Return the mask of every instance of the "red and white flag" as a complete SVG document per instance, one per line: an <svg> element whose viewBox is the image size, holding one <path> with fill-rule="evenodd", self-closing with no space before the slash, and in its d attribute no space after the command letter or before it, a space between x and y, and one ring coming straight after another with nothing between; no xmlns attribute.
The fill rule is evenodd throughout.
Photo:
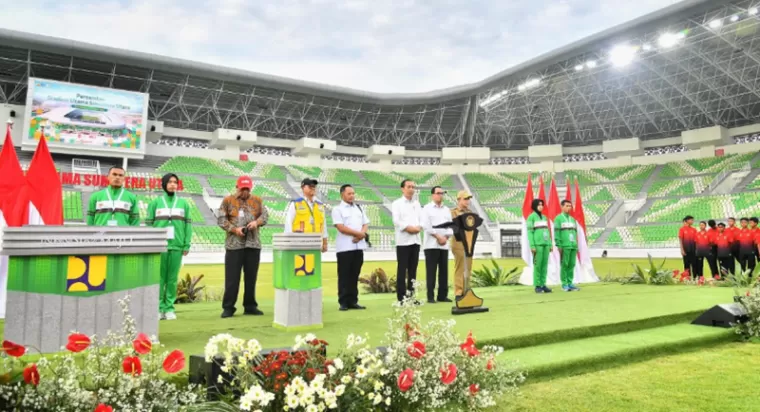
<svg viewBox="0 0 760 412"><path fill-rule="evenodd" d="M40 139L26 175L26 187L28 191L28 219L26 225L64 225L62 200L63 194L62 185L51 154L45 139Z"/></svg>
<svg viewBox="0 0 760 412"><path fill-rule="evenodd" d="M8 124L0 158L0 232L4 227L11 226L21 226L23 222L22 218L13 212L17 209L16 204L20 193L23 189L25 185L25 178L14 147L11 135L11 125ZM7 256L0 256L0 318L4 319L7 293L7 280L8 260Z"/></svg>
<svg viewBox="0 0 760 412"><path fill-rule="evenodd" d="M585 215L583 208L582 200L578 182L576 178L575 183L575 201L573 215L578 224L578 260L574 276L575 283L583 283L598 282L599 279L594 270L587 240L587 229Z"/></svg>
<svg viewBox="0 0 760 412"><path fill-rule="evenodd" d="M554 225L554 220L561 212L561 208L555 179L552 177L548 201L544 212L549 222L552 244L552 251L549 257L547 279L547 285L556 285L561 283L560 272L560 258L558 249L554 245L555 234Z"/></svg>
<svg viewBox="0 0 760 412"><path fill-rule="evenodd" d="M522 210L521 244L521 255L526 265L532 268L533 264L533 258L528 239L526 222L531 213L533 212L532 207L534 196L531 178L530 174L528 174L528 178Z"/></svg>

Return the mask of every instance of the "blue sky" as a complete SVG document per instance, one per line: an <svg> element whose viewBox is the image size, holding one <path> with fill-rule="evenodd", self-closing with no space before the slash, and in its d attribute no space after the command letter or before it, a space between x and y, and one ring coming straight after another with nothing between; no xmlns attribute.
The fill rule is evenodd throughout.
<svg viewBox="0 0 760 412"><path fill-rule="evenodd" d="M29 0L8 2L2 9L1 27L204 62L282 76L376 92L422 92L474 82L566 44L677 2L673 0L614 1L610 0L236 0L90 0L72 1Z"/></svg>

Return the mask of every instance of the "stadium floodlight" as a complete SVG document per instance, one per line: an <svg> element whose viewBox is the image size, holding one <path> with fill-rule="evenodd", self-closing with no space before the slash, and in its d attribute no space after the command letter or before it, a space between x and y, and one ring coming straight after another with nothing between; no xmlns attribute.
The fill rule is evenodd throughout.
<svg viewBox="0 0 760 412"><path fill-rule="evenodd" d="M637 49L629 45L618 45L613 48L610 52L610 62L616 67L624 67L630 64L635 58Z"/></svg>
<svg viewBox="0 0 760 412"><path fill-rule="evenodd" d="M754 7L750 9L749 10L749 14L752 15L757 15L758 13L758 8Z"/></svg>
<svg viewBox="0 0 760 412"><path fill-rule="evenodd" d="M735 22L739 20L739 16L737 15L733 15L730 19L731 22Z"/></svg>
<svg viewBox="0 0 760 412"><path fill-rule="evenodd" d="M588 60L590 61L586 62L586 67L589 68L595 68L597 66L597 62L594 60Z"/></svg>
<svg viewBox="0 0 760 412"><path fill-rule="evenodd" d="M484 108L500 100L508 94L508 90L504 90L491 96L481 102L480 101L479 107Z"/></svg>
<svg viewBox="0 0 760 412"><path fill-rule="evenodd" d="M717 29L721 27L723 24L722 20L720 19L715 19L709 22L709 27L713 29Z"/></svg>
<svg viewBox="0 0 760 412"><path fill-rule="evenodd" d="M643 45L642 48L645 51L650 51L652 50L652 46L649 44L647 43Z"/></svg>
<svg viewBox="0 0 760 412"><path fill-rule="evenodd" d="M519 85L518 88L519 91L523 91L528 89L533 88L539 85L542 79L536 78L533 79L529 80L524 83Z"/></svg>
<svg viewBox="0 0 760 412"><path fill-rule="evenodd" d="M585 66L581 65L576 65L575 68L576 71L580 71L584 69L582 68Z"/></svg>
<svg viewBox="0 0 760 412"><path fill-rule="evenodd" d="M682 32L677 33L665 33L661 35L658 39L658 44L660 47L665 49L670 48L678 44L679 40L685 37Z"/></svg>

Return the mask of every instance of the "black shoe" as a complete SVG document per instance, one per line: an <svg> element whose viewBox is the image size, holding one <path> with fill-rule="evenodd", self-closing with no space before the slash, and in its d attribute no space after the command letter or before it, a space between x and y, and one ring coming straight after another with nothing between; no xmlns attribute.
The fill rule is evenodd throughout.
<svg viewBox="0 0 760 412"><path fill-rule="evenodd" d="M552 290L546 286L543 286L543 289L545 293L552 293Z"/></svg>
<svg viewBox="0 0 760 412"><path fill-rule="evenodd" d="M260 310L257 308L256 308L249 310L245 310L243 314L248 315L261 316L265 314Z"/></svg>
<svg viewBox="0 0 760 412"><path fill-rule="evenodd" d="M446 302L450 303L453 302L451 299L447 298L442 298L444 299L438 299L438 302Z"/></svg>
<svg viewBox="0 0 760 412"><path fill-rule="evenodd" d="M232 311L224 310L221 315L221 318L228 318L233 316L234 315L234 311Z"/></svg>
<svg viewBox="0 0 760 412"><path fill-rule="evenodd" d="M538 286L536 287L535 288L535 293L540 294L546 293L543 287Z"/></svg>
<svg viewBox="0 0 760 412"><path fill-rule="evenodd" d="M432 299L428 299L427 302L427 303L432 304L438 303L435 301L437 300Z"/></svg>
<svg viewBox="0 0 760 412"><path fill-rule="evenodd" d="M344 305L341 305L339 309L341 311L348 311L349 309L349 307Z"/></svg>
<svg viewBox="0 0 760 412"><path fill-rule="evenodd" d="M353 304L348 307L349 309L358 310L363 310L367 308L358 304Z"/></svg>
<svg viewBox="0 0 760 412"><path fill-rule="evenodd" d="M414 299L413 304L418 306L422 304L419 300L415 300Z"/></svg>

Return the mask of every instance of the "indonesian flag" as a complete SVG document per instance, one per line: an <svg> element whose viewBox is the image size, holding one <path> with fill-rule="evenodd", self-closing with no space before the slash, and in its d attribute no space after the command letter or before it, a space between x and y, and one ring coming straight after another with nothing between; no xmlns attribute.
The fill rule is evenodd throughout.
<svg viewBox="0 0 760 412"><path fill-rule="evenodd" d="M35 152L26 175L26 183L28 203L28 225L64 225L62 199L63 195L62 185L53 160L45 139L41 139Z"/></svg>
<svg viewBox="0 0 760 412"><path fill-rule="evenodd" d="M15 204L24 186L25 181L24 174L18 159L13 143L11 135L11 125L8 124L5 138L0 157L0 232L2 232L2 228L9 226L21 226L23 222L22 218L13 212L17 209ZM8 260L7 256L0 256L0 318L4 319L6 302Z"/></svg>
<svg viewBox="0 0 760 412"><path fill-rule="evenodd" d="M554 245L555 234L553 221L561 212L561 208L555 179L552 176L548 203L545 208L544 212L549 222L549 224L552 242L552 251L549 257L547 279L547 285L554 285L561 284L560 271L560 257L558 249Z"/></svg>
<svg viewBox="0 0 760 412"><path fill-rule="evenodd" d="M528 239L527 225L526 223L527 219L533 211L531 207L534 199L534 196L531 178L529 173L522 210L523 219L522 217L521 240L521 255L527 267L531 268L531 278L532 274L533 258Z"/></svg>
<svg viewBox="0 0 760 412"><path fill-rule="evenodd" d="M572 190L570 180L570 178L566 178L566 193L565 200L571 201L572 203Z"/></svg>
<svg viewBox="0 0 760 412"><path fill-rule="evenodd" d="M581 195L577 178L575 181L575 203L573 212L573 216L578 224L578 260L573 280L577 283L583 283L598 282L599 278L595 273L591 258L586 234L587 230L585 215L583 208Z"/></svg>

